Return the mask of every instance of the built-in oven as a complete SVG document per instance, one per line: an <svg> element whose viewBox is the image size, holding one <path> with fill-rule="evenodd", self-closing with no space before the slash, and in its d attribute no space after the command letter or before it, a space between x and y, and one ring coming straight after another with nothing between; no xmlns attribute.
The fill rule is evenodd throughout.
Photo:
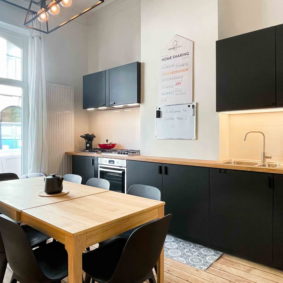
<svg viewBox="0 0 283 283"><path fill-rule="evenodd" d="M126 160L121 159L99 158L98 159L98 178L102 178L108 180L110 183L110 190L112 190L117 192L126 193Z"/></svg>

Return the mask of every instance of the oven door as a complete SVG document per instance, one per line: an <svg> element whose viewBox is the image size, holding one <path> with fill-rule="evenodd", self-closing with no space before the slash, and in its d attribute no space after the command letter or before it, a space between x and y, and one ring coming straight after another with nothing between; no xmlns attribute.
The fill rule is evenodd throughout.
<svg viewBox="0 0 283 283"><path fill-rule="evenodd" d="M126 181L126 169L124 168L117 167L103 166L99 166L98 171L98 177L101 178L108 180L110 183L110 190L118 192L125 193Z"/></svg>

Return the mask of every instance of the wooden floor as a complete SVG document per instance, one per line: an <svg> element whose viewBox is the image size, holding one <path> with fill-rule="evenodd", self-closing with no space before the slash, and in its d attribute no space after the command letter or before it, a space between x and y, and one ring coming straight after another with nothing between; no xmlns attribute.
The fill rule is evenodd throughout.
<svg viewBox="0 0 283 283"><path fill-rule="evenodd" d="M219 259L209 268L205 271L198 270L187 265L168 259L165 260L165 283L189 283L187 282L196 283L208 282L219 283L225 283L229 282L246 283L256 282L260 283L283 282L283 271L281 271L231 256L227 255L224 255ZM9 283L11 273L8 268L7 270L4 283Z"/></svg>

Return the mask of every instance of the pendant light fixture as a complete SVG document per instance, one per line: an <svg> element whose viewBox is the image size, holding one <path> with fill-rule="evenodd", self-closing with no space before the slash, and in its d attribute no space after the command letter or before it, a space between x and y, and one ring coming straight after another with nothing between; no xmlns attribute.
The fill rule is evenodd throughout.
<svg viewBox="0 0 283 283"><path fill-rule="evenodd" d="M88 7L83 7L84 0L0 0L1 1L22 9L24 9L27 13L24 21L24 25L29 28L48 34L64 26L70 22L74 20L92 10L102 4L105 0L93 0L93 4ZM85 1L89 3L91 1Z"/></svg>

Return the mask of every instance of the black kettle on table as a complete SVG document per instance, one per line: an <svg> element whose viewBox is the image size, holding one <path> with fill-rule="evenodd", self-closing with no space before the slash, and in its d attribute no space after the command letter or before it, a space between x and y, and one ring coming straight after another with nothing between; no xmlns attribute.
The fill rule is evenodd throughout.
<svg viewBox="0 0 283 283"><path fill-rule="evenodd" d="M50 175L45 178L45 193L48 194L57 194L62 192L63 188L63 178L59 176L54 175Z"/></svg>

